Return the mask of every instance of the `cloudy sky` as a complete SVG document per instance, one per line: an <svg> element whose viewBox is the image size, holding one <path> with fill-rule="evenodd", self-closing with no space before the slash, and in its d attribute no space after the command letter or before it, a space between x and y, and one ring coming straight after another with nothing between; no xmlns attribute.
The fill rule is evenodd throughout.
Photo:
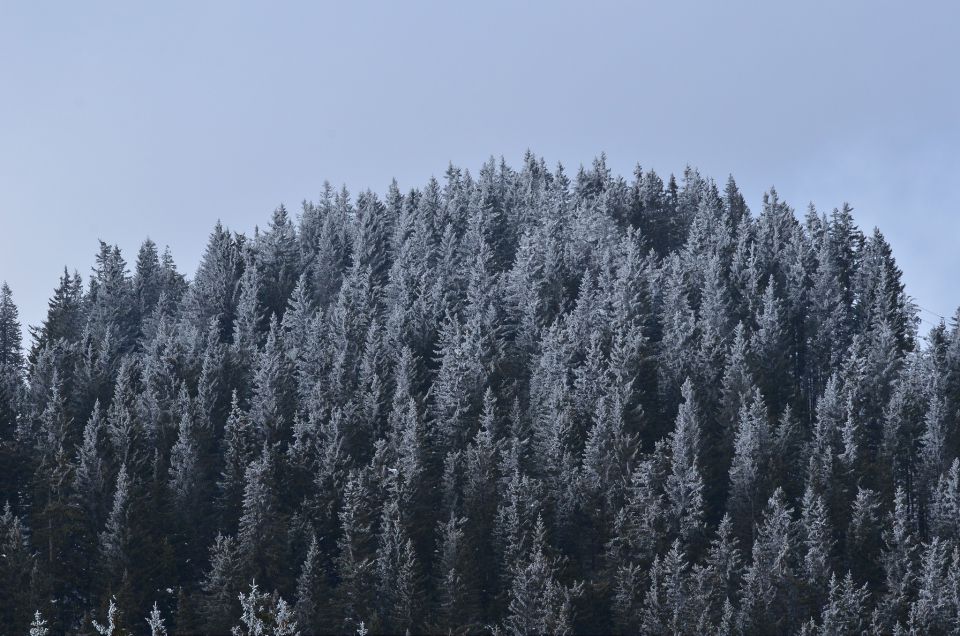
<svg viewBox="0 0 960 636"><path fill-rule="evenodd" d="M865 231L879 225L892 244L909 288L927 322L952 313L960 302L960 194L955 184L960 160L960 2L727 2L476 2L293 3L244 2L82 3L5 2L0 5L0 278L9 281L26 323L37 324L64 264L88 274L99 239L120 244L131 261L144 236L170 247L182 270L192 275L216 219L241 232L265 223L274 207L317 197L324 181L383 192L392 177L407 189L443 172L449 161L474 170L491 154L517 165L526 148L572 170L604 150L613 169L628 175L637 162L666 175L692 165L721 182L732 172L755 210L771 185L801 214L810 202L826 212L848 200Z"/></svg>

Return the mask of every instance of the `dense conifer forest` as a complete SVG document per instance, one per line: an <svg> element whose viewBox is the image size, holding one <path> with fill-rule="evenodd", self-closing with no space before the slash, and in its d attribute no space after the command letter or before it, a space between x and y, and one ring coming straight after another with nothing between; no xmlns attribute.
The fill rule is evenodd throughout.
<svg viewBox="0 0 960 636"><path fill-rule="evenodd" d="M492 159L475 174L452 166L417 190L350 193L329 187L295 214L279 206L264 227L246 236L217 224L192 279L179 272L171 255L147 239L133 258L102 241L90 277L65 269L51 296L46 317L24 342L12 291L4 284L0 299L0 622L8 634L105 634L536 633L763 634L956 633L960 628L960 336L956 319L924 333L882 233L858 229L850 207L797 214L771 190L751 212L732 177L720 184L688 168L678 180L638 167L629 179L612 174L602 156L572 176L528 153L518 170Z"/></svg>

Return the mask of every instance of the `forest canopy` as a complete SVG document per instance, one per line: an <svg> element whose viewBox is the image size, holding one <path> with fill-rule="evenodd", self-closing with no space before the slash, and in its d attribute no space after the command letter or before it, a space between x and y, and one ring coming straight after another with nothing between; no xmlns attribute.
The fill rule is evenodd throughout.
<svg viewBox="0 0 960 636"><path fill-rule="evenodd" d="M457 166L405 193L393 182L384 195L330 187L295 215L282 206L250 237L216 224L193 279L178 271L171 253L146 240L132 261L103 241L88 279L65 268L43 319L24 344L11 289L0 290L0 506L0 622L12 633L292 634L339 633L583 633L770 634L949 633L960 629L960 348L957 319L924 334L889 245L880 231L862 232L847 204L825 215L812 206L800 217L771 189L752 213L731 176L721 185L690 168L666 179L638 166L630 179L613 175L602 156L572 177L528 152L519 170L490 158L475 175Z"/></svg>

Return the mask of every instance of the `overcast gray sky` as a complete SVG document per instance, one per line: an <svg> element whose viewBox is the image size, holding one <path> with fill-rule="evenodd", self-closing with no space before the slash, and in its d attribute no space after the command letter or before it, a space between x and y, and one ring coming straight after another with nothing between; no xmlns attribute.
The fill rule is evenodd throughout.
<svg viewBox="0 0 960 636"><path fill-rule="evenodd" d="M181 269L192 275L216 219L241 232L263 224L280 201L297 210L303 198L316 198L324 181L383 192L393 176L405 190L443 172L449 160L475 171L489 155L502 155L515 166L527 148L572 170L604 150L613 169L627 175L637 161L666 175L690 164L721 182L732 172L754 210L771 184L801 215L810 201L826 212L848 200L865 231L877 224L892 243L911 295L926 309L949 316L959 303L960 158L960 2L556 2L301 2L46 3L0 2L0 278L9 281L26 323L38 323L64 264L88 275L99 238L121 246L130 261L144 236L170 246Z"/></svg>

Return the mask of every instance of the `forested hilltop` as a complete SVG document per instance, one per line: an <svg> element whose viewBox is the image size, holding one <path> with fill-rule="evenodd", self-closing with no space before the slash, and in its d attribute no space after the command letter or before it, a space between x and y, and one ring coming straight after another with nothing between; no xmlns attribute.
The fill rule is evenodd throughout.
<svg viewBox="0 0 960 636"><path fill-rule="evenodd" d="M956 321L918 336L919 321L885 237L858 229L849 207L797 216L772 190L752 215L732 178L721 186L688 168L679 181L637 168L630 180L612 174L602 157L572 178L529 153L518 171L492 159L475 175L455 167L406 194L393 183L384 196L329 188L294 216L280 206L264 228L246 237L217 224L191 282L148 239L130 264L113 245L102 243L89 282L65 269L42 322L23 346L17 310L5 284L0 299L0 503L0 621L6 634L87 633L253 634L498 632L503 633L955 633L960 627L960 336Z"/></svg>

